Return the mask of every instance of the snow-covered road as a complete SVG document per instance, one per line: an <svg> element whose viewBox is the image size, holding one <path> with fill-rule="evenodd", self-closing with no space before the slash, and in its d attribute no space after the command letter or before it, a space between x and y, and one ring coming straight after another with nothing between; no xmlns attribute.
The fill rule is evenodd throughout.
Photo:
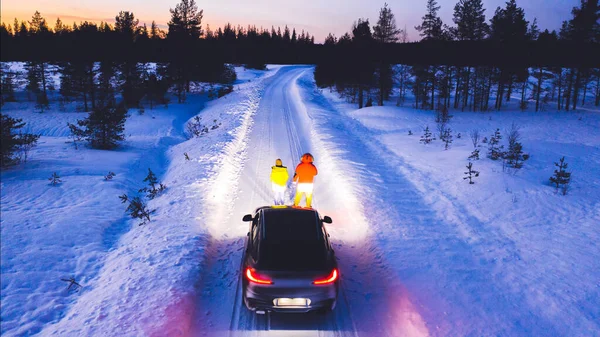
<svg viewBox="0 0 600 337"><path fill-rule="evenodd" d="M240 147L232 152L231 165L243 164L242 172L225 172L217 180L223 182L227 190L216 192L222 195L233 196L233 203L215 204L215 214L209 222L219 224L228 230L213 235L208 249L199 291L200 295L193 335L206 336L341 336L423 336L427 333L422 321L403 292L402 287L390 273L374 240L357 193L363 188L353 177L354 165L343 158L343 153L329 153L308 109L301 96L307 88L298 86L297 80L307 74L312 75L312 67L285 67L265 82L265 90L244 142L240 142ZM272 204L269 177L270 169L276 158L281 158L291 173L303 152L312 152L316 157L315 163L320 170L315 186L314 206L324 215L331 215L335 221L330 230L339 259L342 281L339 304L333 313L325 316L316 314L300 315L272 314L261 316L247 311L241 300L239 272L247 225L241 222L241 217L259 206Z"/></svg>
<svg viewBox="0 0 600 337"><path fill-rule="evenodd" d="M82 114L54 111L41 115L11 102L4 111L24 118L32 129L45 135L28 163L2 172L1 331L8 336L216 336L388 336L600 336L600 264L600 192L600 137L600 114L596 111L568 114L559 112L531 113L511 111L480 113L457 112L451 123L455 133L479 129L486 137L499 127L504 132L515 122L522 126L522 141L531 158L519 172L504 172L501 163L483 157L474 164L482 173L474 186L461 180L472 145L467 136L457 137L447 152L439 141L426 146L419 143L420 129L435 126L434 112L392 105L357 110L334 93L316 88L312 66L270 66L267 72L239 69L234 92L205 104L206 94L192 94L189 102L130 116L126 125L127 141L119 151L102 151L68 145L66 122L80 118ZM240 283L240 264L248 227L240 218L258 207L273 203L268 173L276 158L281 158L291 174L303 152L312 152L318 169L313 204L320 213L334 218L328 228L341 270L340 302L331 314L255 315L242 306ZM137 192L149 167L155 170L168 189L148 205L156 210L150 223L142 227L125 216L117 195ZM559 195L547 183L554 161L565 155L577 177L568 196ZM211 130L200 137L190 137L185 130L186 122L196 114ZM69 291L61 279L71 274L83 285L79 292ZM47 186L47 176L56 169L66 181L57 187ZM118 178L106 183L101 176L114 169Z"/></svg>

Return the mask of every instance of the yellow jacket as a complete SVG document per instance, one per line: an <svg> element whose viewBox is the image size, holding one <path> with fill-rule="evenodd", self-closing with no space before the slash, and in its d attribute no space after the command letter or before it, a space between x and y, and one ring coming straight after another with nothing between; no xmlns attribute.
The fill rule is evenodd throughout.
<svg viewBox="0 0 600 337"><path fill-rule="evenodd" d="M283 166L273 166L270 178L272 182L280 186L286 186L289 176L287 169L287 167Z"/></svg>

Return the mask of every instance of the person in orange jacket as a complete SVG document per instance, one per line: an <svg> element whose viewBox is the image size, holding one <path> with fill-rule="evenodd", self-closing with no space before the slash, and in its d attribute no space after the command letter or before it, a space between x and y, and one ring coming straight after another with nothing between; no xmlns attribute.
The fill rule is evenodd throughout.
<svg viewBox="0 0 600 337"><path fill-rule="evenodd" d="M313 188L314 178L318 173L318 171L314 164L313 165L314 157L309 153L305 153L301 158L301 162L296 168L294 178L293 176L293 181L297 184L296 188L296 192L294 200L294 206L298 206L302 198L303 194L306 196L306 207L311 208Z"/></svg>
<svg viewBox="0 0 600 337"><path fill-rule="evenodd" d="M286 187L289 177L287 167L283 166L281 159L276 159L276 165L272 167L272 169L270 177L272 185L272 189L274 193L274 205L284 205L284 198Z"/></svg>

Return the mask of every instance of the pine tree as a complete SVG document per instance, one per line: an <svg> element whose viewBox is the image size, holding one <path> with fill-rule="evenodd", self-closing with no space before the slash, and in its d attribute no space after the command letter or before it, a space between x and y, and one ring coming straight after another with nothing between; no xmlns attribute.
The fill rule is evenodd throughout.
<svg viewBox="0 0 600 337"><path fill-rule="evenodd" d="M0 65L0 86L1 90L0 101L0 106L7 102L16 102L15 90L16 84L17 79L19 74L17 71L13 71L10 67L8 63L1 62Z"/></svg>
<svg viewBox="0 0 600 337"><path fill-rule="evenodd" d="M359 109L363 108L364 100L364 94L373 83L374 75L374 68L372 63L367 57L367 53L360 53L354 57L354 61L347 70L350 74L351 80L357 89L358 95L358 101ZM352 44L359 50L368 50L368 48L372 46L373 38L370 26L368 19L366 20L359 19L353 26L352 31Z"/></svg>
<svg viewBox="0 0 600 337"><path fill-rule="evenodd" d="M116 76L115 72L116 72L114 64L110 61L101 61L99 68L98 73L97 93L96 104L101 105L109 106L110 105L116 105L115 94L115 90L113 86Z"/></svg>
<svg viewBox="0 0 600 337"><path fill-rule="evenodd" d="M432 134L430 131L429 127L428 126L424 129L424 133L423 136L421 136L420 142L423 142L423 144L428 144L432 142L436 138L431 138Z"/></svg>
<svg viewBox="0 0 600 337"><path fill-rule="evenodd" d="M480 151L479 149L475 149L468 158L468 159L473 160L479 160L480 158Z"/></svg>
<svg viewBox="0 0 600 337"><path fill-rule="evenodd" d="M452 31L456 39L461 40L467 40L474 41L483 40L487 35L489 28L488 24L486 22L483 5L481 0L459 0L459 2L455 5L453 21L457 26Z"/></svg>
<svg viewBox="0 0 600 337"><path fill-rule="evenodd" d="M399 36L401 30L397 28L395 17L393 13L389 7L387 3L385 3L383 8L380 9L379 16L377 24L373 28L373 37L377 42L382 43L394 43L398 42Z"/></svg>
<svg viewBox="0 0 600 337"><path fill-rule="evenodd" d="M515 0L509 0L504 8L497 7L495 14L491 20L490 33L490 39L499 42L503 42L514 43L523 42L527 39L528 31L528 23L525 19L525 14L522 8L518 7Z"/></svg>
<svg viewBox="0 0 600 337"><path fill-rule="evenodd" d="M0 139L0 147L1 151L0 162L0 167L3 167L15 164L21 161L23 159L14 155L19 153L29 149L36 144L40 136L28 133L24 133L20 131L25 125L22 121L22 119L16 119L0 113L1 126Z"/></svg>
<svg viewBox="0 0 600 337"><path fill-rule="evenodd" d="M550 177L550 182L555 185L556 185L556 189L562 188L563 195L567 194L568 189L571 179L571 172L567 172L568 165L565 161L564 155L557 164L555 161L554 165L558 168L554 172L554 176Z"/></svg>
<svg viewBox="0 0 600 337"><path fill-rule="evenodd" d="M481 172L473 170L473 165L470 161L469 164L466 166L468 170L468 171L463 173L468 176L464 177L463 176L463 180L467 180L468 178L469 184L473 184L475 183L473 180L474 177L479 177L479 173Z"/></svg>
<svg viewBox="0 0 600 337"><path fill-rule="evenodd" d="M79 120L78 125L84 129L79 129L93 148L104 149L112 149L116 147L119 141L125 140L124 130L124 126L127 116L127 110L123 103L116 106L111 104L105 105L98 105L93 109L85 120Z"/></svg>
<svg viewBox="0 0 600 337"><path fill-rule="evenodd" d="M27 83L26 88L30 93L34 94L37 108L43 112L49 105L49 101L47 93L49 89L48 80L50 74L48 62L40 61L30 61L25 64Z"/></svg>
<svg viewBox="0 0 600 337"><path fill-rule="evenodd" d="M500 134L500 129L497 129L493 135L490 138L488 146L489 151L488 154L489 158L493 160L497 160L503 157L503 150L504 146L499 144L502 138L501 132Z"/></svg>
<svg viewBox="0 0 600 337"><path fill-rule="evenodd" d="M143 181L148 183L149 187L145 187L139 190L140 194L142 192L148 192L147 196L149 199L153 199L161 193L166 189L166 186L161 183L159 183L157 178L153 171L149 168L148 170L148 174L144 180Z"/></svg>
<svg viewBox="0 0 600 337"><path fill-rule="evenodd" d="M383 9L381 7L377 24L373 28L373 37L379 44L396 43L401 32L401 30L397 28L395 17L387 3L385 3ZM393 86L393 78L394 72L391 64L381 61L378 65L376 70L378 87L378 105L383 106L383 101L389 99Z"/></svg>
<svg viewBox="0 0 600 337"><path fill-rule="evenodd" d="M443 137L442 135L441 139L445 144L445 150L448 150L450 146L450 145L453 141L453 136L450 128L446 128L443 132Z"/></svg>
<svg viewBox="0 0 600 337"><path fill-rule="evenodd" d="M427 13L422 18L422 22L420 26L416 26L415 29L420 32L420 36L423 38L422 41L435 40L441 40L443 36L443 24L441 18L437 15L438 11L441 7L438 5L436 0L427 0Z"/></svg>
<svg viewBox="0 0 600 337"><path fill-rule="evenodd" d="M54 172L50 178L47 179L49 180L51 185L54 186L58 185L58 184L62 183L61 177L55 172Z"/></svg>

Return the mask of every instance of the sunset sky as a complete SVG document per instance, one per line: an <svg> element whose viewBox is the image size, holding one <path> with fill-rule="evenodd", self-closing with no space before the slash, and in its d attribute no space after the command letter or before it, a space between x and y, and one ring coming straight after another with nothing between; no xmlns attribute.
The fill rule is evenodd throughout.
<svg viewBox="0 0 600 337"><path fill-rule="evenodd" d="M350 28L353 22L360 17L369 19L372 23L376 22L379 9L385 1L379 3L369 0L314 0L292 1L260 0L214 0L212 1L197 1L198 7L204 10L203 29L208 24L214 29L228 22L245 26L249 24L266 27L287 25L298 30L307 30L315 36L316 42L322 42L329 31L339 37ZM21 20L30 20L36 9L47 19L51 28L58 17L65 23L79 22L84 20L97 22L102 21L114 22L115 15L121 10L127 10L133 12L140 22L150 24L153 19L164 29L170 17L169 8L174 8L178 0L1 0L1 21L11 24L15 17ZM562 21L571 18L571 8L579 5L580 0L517 0L517 4L525 10L527 20L532 21L536 16L541 29L559 29ZM413 27L419 24L425 11L426 0L387 0L395 15L398 26L403 29L406 25L410 40L419 40L418 34ZM451 25L453 8L457 0L437 0L441 7L440 14L444 23ZM504 6L505 0L484 0L488 22L497 6Z"/></svg>

